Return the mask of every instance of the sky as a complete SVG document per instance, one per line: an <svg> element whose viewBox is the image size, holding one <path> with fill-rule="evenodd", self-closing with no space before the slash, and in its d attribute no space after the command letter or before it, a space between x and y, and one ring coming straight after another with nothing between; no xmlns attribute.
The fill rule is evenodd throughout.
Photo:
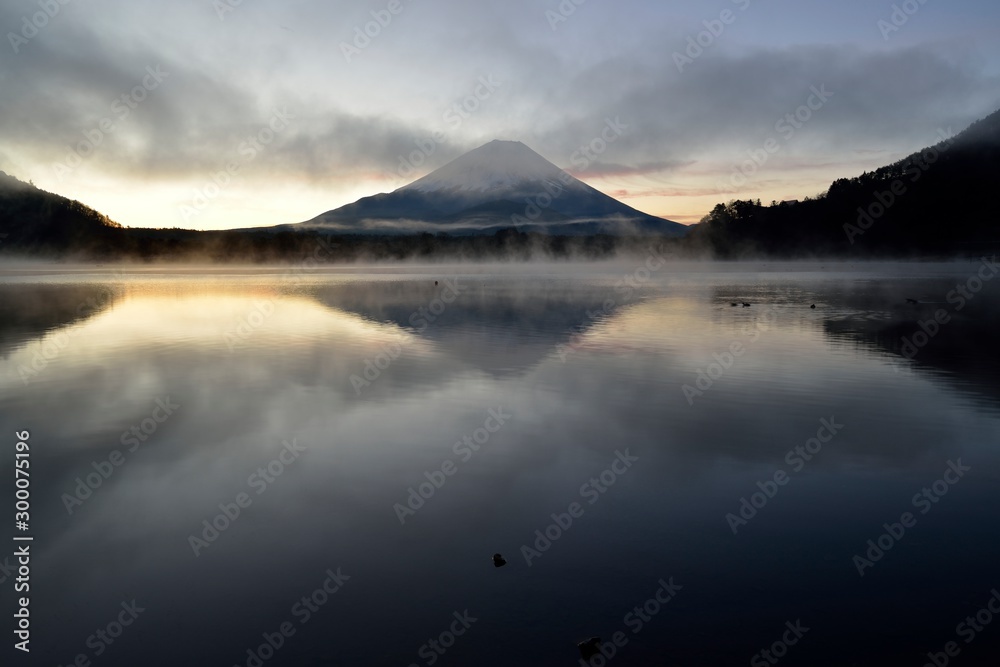
<svg viewBox="0 0 1000 667"><path fill-rule="evenodd" d="M207 229L264 226L304 221L364 196L392 191L492 139L518 140L594 187L645 212L685 223L695 223L717 203L735 199L786 200L818 195L833 181L893 162L1000 108L1000 4L992 0L670 0L280 0L0 0L0 170L53 192L82 201L126 226Z"/></svg>

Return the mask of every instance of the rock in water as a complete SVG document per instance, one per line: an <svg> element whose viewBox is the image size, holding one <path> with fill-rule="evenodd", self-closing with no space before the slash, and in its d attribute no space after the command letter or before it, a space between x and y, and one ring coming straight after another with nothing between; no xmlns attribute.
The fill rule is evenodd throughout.
<svg viewBox="0 0 1000 667"><path fill-rule="evenodd" d="M600 644L601 642L599 637L593 637L577 644L581 657L586 661L600 653Z"/></svg>

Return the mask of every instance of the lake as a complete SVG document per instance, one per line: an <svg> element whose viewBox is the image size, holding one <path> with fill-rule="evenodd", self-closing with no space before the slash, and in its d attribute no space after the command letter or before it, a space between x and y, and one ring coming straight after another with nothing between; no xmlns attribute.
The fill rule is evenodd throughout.
<svg viewBox="0 0 1000 667"><path fill-rule="evenodd" d="M1000 350L1000 283L990 262L932 263L686 264L641 257L602 264L201 269L23 265L0 271L0 413L4 510L15 512L14 446L25 434L30 454L30 526L16 535L30 535L31 658L16 651L10 665L583 665L577 643L597 635L604 643L595 665L854 665L995 664L1000 651ZM16 541L1 554L6 636L14 629Z"/></svg>

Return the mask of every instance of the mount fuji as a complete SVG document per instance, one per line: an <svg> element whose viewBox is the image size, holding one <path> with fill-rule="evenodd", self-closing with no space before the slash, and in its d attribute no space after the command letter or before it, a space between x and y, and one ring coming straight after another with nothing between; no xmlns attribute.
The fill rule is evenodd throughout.
<svg viewBox="0 0 1000 667"><path fill-rule="evenodd" d="M523 232L538 232L555 235L582 235L605 234L621 235L650 234L681 236L688 230L684 225L643 213L587 185L550 162L520 142L496 140L470 151L427 175L390 193L374 195L322 214L311 220L292 226L348 234L407 234L425 232L461 235L490 234L502 229L515 228Z"/></svg>

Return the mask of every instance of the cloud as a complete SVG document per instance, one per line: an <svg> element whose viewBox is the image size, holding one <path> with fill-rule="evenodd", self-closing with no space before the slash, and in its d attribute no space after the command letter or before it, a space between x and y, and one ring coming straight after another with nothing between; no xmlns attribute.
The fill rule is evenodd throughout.
<svg viewBox="0 0 1000 667"><path fill-rule="evenodd" d="M616 198L672 197L697 197L715 195L725 195L729 192L719 187L665 187L653 189L639 190L619 189L606 193Z"/></svg>
<svg viewBox="0 0 1000 667"><path fill-rule="evenodd" d="M338 46L385 4L373 1L332 6L316 2L288 4L262 0L243 4L220 20L210 3L180 3L167 9L117 0L67 3L17 54L0 44L0 133L6 140L0 166L59 190L52 169L107 117L117 123L72 176L79 181L197 183L238 155L240 143L262 130L276 109L286 108L295 118L245 169L244 176L262 198L264 183L297 183L316 189L345 189L347 184L400 185L399 164L421 146L431 146L414 178L493 138L520 139L558 165L573 165L572 155L598 138L609 120L618 119L628 128L578 175L592 179L642 178L645 182L616 188L635 193L705 192L705 169L728 169L775 134L775 123L807 102L813 86L826 86L834 95L788 140L758 178L782 180L803 164L851 174L883 156L904 154L933 142L938 127L958 130L1000 106L1000 81L983 49L941 41L838 43L803 33L803 44L774 48L775 33L744 41L751 21L767 22L764 7L680 73L671 56L684 42L685 26L699 25L704 9L692 2L658 8L643 2L583 5L553 32L544 13L558 3L486 2L473 8L455 0L428 5L411 2L348 64ZM170 73L124 120L116 117L111 104L141 83L149 66ZM456 125L443 121L449 106L468 98L482 75L492 75L503 84ZM16 29L38 4L19 0L0 5L0 28ZM794 24L783 13L782 36ZM813 28L804 13L796 19Z"/></svg>
<svg viewBox="0 0 1000 667"><path fill-rule="evenodd" d="M644 162L628 165L597 160L590 163L585 170L575 170L571 168L565 169L576 177L585 176L593 177L626 176L656 174L676 170L694 164L695 160L680 160Z"/></svg>
<svg viewBox="0 0 1000 667"><path fill-rule="evenodd" d="M564 123L548 140L570 151L600 130L599 119L618 115L632 127L609 152L609 160L622 161L619 156L628 156L633 160L676 161L713 153L739 153L742 148L758 147L775 132L775 123L807 102L813 86L826 86L834 95L799 133L795 142L804 149L853 150L878 142L881 146L907 144L917 148L929 142L938 126L964 126L1000 105L1000 81L973 61L922 47L890 52L865 51L851 46L804 46L778 50L761 49L742 55L706 55L681 75L674 68L665 50L653 57L658 66L633 67L615 81L607 81L603 64L581 74L565 102L568 107L588 109L588 113Z"/></svg>

